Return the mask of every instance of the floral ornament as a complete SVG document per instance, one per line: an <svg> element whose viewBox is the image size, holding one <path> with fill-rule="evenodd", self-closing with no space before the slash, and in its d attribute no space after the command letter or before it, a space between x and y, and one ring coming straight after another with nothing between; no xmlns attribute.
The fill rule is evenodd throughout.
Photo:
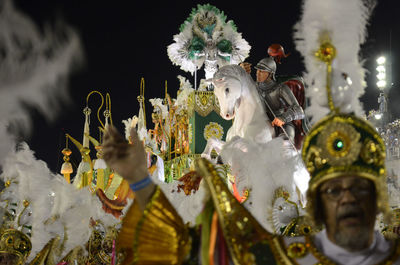
<svg viewBox="0 0 400 265"><path fill-rule="evenodd" d="M321 147L321 156L327 160L327 162L333 166L346 166L350 165L357 160L361 150L360 135L351 125L344 123L332 122L322 131L318 137L317 142L317 146Z"/></svg>
<svg viewBox="0 0 400 265"><path fill-rule="evenodd" d="M211 138L215 138L219 140L221 140L224 134L224 132L223 127L219 124L215 122L210 122L209 124L205 126L204 131L204 138L207 140Z"/></svg>

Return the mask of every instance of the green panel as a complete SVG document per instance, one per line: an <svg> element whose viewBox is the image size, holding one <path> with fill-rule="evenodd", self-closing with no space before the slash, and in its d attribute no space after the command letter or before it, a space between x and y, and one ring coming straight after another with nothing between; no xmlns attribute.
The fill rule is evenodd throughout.
<svg viewBox="0 0 400 265"><path fill-rule="evenodd" d="M200 154L204 151L207 141L204 136L204 128L212 122L219 124L223 129L223 135L221 140L226 140L226 134L228 130L232 125L232 120L224 120L219 114L212 110L208 115L204 117L200 115L196 112L194 112L189 122L192 128L191 130L192 136L192 140L190 146L191 153L196 154Z"/></svg>

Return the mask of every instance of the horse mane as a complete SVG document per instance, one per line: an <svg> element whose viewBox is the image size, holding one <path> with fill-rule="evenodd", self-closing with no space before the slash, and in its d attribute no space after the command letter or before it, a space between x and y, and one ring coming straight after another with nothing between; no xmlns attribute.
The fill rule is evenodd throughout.
<svg viewBox="0 0 400 265"><path fill-rule="evenodd" d="M256 85L250 74L247 73L241 66L232 64L231 65L227 65L222 67L214 74L213 81L214 82L219 79L226 78L230 78L238 80L242 85L242 95L245 96L251 97L255 102L255 103L260 104L263 108L260 98L256 89Z"/></svg>

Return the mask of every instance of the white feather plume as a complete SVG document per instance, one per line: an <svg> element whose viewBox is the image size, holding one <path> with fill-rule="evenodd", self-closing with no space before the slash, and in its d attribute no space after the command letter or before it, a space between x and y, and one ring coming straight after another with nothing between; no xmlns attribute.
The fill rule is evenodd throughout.
<svg viewBox="0 0 400 265"><path fill-rule="evenodd" d="M190 42L193 37L193 34L190 26L188 26L181 32L173 36L174 43L170 44L167 49L168 55L171 61L175 65L180 66L180 69L186 72L193 74L196 69L196 63L199 69L204 62L204 58L200 58L199 60L194 61L189 58L189 50Z"/></svg>
<svg viewBox="0 0 400 265"><path fill-rule="evenodd" d="M91 233L91 229L89 225L90 219L97 220L101 220L106 227L120 222L111 215L104 212L101 203L98 198L86 189L76 190L73 185L67 183L61 175L56 175L52 173L44 162L35 158L33 152L29 148L27 144L23 143L19 145L19 150L8 155L5 161L1 177L4 181L11 180L16 186L12 195L15 201L20 203L24 200L29 201L32 212L32 235L31 239L32 245L32 250L29 259L31 259L43 248L48 241L56 236L60 236L61 242L66 236L65 248L58 258L66 254L76 246L84 246L87 242Z"/></svg>
<svg viewBox="0 0 400 265"><path fill-rule="evenodd" d="M131 128L137 127L136 126L138 122L138 118L135 114L132 118L129 118L125 120L122 120L123 125L124 123L125 133L125 139L128 140L129 140Z"/></svg>
<svg viewBox="0 0 400 265"><path fill-rule="evenodd" d="M234 139L224 145L221 154L220 154L225 164L231 165L232 174L236 176L237 188L240 193L245 188L250 189L249 197L243 204L264 228L273 233L275 230L273 226L271 215L275 190L281 187L291 195L290 200L297 202L299 199L295 191L295 174L299 169L304 167L300 157L294 153L291 149L286 148L283 139L279 137L273 139L265 144L256 144L245 139L241 138ZM304 181L308 182L307 175Z"/></svg>
<svg viewBox="0 0 400 265"><path fill-rule="evenodd" d="M230 60L230 64L238 64L244 62L244 61L249 55L251 47L248 42L244 39L242 37L242 33L239 33L234 30L233 27L224 27L223 30L223 36L232 43L233 51L232 50L232 55ZM228 24L233 23L232 21L228 21Z"/></svg>
<svg viewBox="0 0 400 265"><path fill-rule="evenodd" d="M28 17L15 9L11 0L4 0L1 4L0 35L0 45L4 54L0 62L0 114L0 139L2 139L0 146L0 164L14 143L9 129L28 135L31 125L28 111L22 103L35 107L47 118L53 119L59 108L60 99L68 100L67 85L67 77L72 65L76 66L82 59L82 48L78 35L73 29L61 24L54 28L46 27L43 34Z"/></svg>
<svg viewBox="0 0 400 265"><path fill-rule="evenodd" d="M195 91L194 90L189 80L188 80L182 76L179 75L177 76L180 81L180 86L176 101L175 100L174 106L178 106L177 110L178 114L181 110L186 110L188 106L188 100L191 93Z"/></svg>
<svg viewBox="0 0 400 265"><path fill-rule="evenodd" d="M311 99L311 105L306 112L313 117L313 122L317 121L329 112L327 101L326 86L326 64L318 60L313 54L319 49L321 42L321 38L323 34L328 34L331 42L336 47L336 56L332 65L334 74L332 81L333 98L335 106L340 108L340 111L345 113L354 112L358 115L362 115L363 110L358 98L364 93L365 84L364 79L365 69L363 69L359 54L360 45L366 40L366 27L369 16L374 6L375 1L355 0L350 1L344 0L304 0L303 9L301 20L295 26L295 32L294 37L297 50L301 53L304 58L306 70L304 77L307 85L306 96ZM341 83L343 78L341 73L346 73L352 80L352 88L345 91L339 91L337 87ZM335 98L336 92L342 92L341 96Z"/></svg>
<svg viewBox="0 0 400 265"><path fill-rule="evenodd" d="M202 181L198 190L187 197L184 192L177 192L178 181L174 181L170 183L164 183L164 167L162 161L162 159L158 157L157 163L157 167L151 176L153 182L158 185L165 195L181 217L183 219L184 223L188 223L192 226L196 224L196 217L200 214L203 209L205 203L210 197L209 192L205 185L204 181Z"/></svg>
<svg viewBox="0 0 400 265"><path fill-rule="evenodd" d="M149 99L149 101L152 105L155 111L160 112L162 116L162 119L167 119L168 115L168 106L163 104L163 99L159 98L152 98L154 99Z"/></svg>

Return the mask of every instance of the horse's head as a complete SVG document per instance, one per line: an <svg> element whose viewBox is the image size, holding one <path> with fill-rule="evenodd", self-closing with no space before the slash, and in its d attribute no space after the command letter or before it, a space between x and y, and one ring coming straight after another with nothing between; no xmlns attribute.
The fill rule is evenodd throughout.
<svg viewBox="0 0 400 265"><path fill-rule="evenodd" d="M237 74L231 70L238 70L233 68L233 66L236 67L236 65L229 65L221 68L214 76L213 81L214 89L214 93L217 98L219 102L220 108L220 114L224 119L229 120L233 119L235 116L235 110L240 106L242 94L242 87L241 76Z"/></svg>

